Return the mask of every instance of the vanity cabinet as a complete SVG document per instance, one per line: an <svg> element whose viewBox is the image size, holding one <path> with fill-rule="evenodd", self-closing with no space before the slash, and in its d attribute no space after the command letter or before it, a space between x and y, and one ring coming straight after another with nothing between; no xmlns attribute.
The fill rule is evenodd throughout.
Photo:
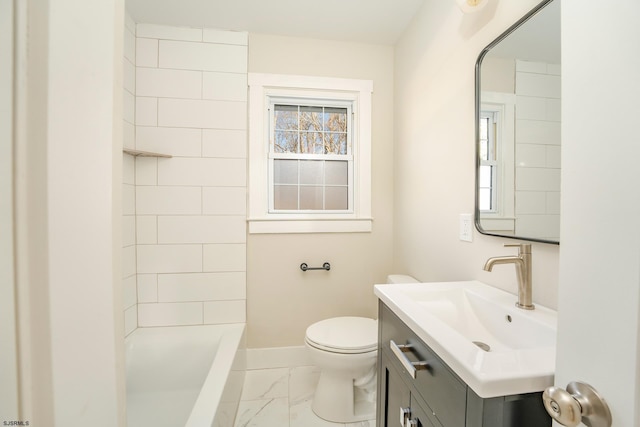
<svg viewBox="0 0 640 427"><path fill-rule="evenodd" d="M547 414L542 403L541 392L490 398L481 398L469 387L395 314L384 303L379 302L379 329L377 427L538 427L551 426L551 419ZM416 372L414 378L409 367L402 363L400 353L404 345L411 349L403 353L412 362L426 361L428 365Z"/></svg>

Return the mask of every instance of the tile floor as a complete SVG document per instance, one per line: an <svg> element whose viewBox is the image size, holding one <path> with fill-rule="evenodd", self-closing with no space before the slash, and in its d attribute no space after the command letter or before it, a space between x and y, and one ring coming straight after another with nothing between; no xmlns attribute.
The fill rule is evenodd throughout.
<svg viewBox="0 0 640 427"><path fill-rule="evenodd" d="M301 367L252 370L247 370L243 391L236 418L235 427L375 427L375 420L346 424L329 422L318 417L312 412L311 401L320 373L319 369L311 365Z"/></svg>

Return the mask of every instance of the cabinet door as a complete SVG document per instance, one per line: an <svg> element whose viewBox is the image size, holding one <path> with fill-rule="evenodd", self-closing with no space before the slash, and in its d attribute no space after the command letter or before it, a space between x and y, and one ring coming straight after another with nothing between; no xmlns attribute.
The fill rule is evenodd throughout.
<svg viewBox="0 0 640 427"><path fill-rule="evenodd" d="M431 414L431 412L426 410L423 404L425 403L415 396L417 395L412 395L411 400L411 413L407 427L442 427L434 418Z"/></svg>
<svg viewBox="0 0 640 427"><path fill-rule="evenodd" d="M405 427L401 422L401 409L410 407L411 399L410 391L408 387L401 378L398 372L392 367L384 354L381 354L380 361L379 377L380 385L379 389L380 395L378 398L378 408L377 427Z"/></svg>

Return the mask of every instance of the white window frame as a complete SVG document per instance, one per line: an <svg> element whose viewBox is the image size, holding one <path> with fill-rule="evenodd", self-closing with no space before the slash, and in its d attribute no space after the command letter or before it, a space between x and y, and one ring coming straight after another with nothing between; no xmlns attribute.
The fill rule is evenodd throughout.
<svg viewBox="0 0 640 427"><path fill-rule="evenodd" d="M372 228L371 205L371 104L373 85L372 80L362 80L304 76L249 73L249 194L248 215L249 233L310 233L333 232L370 232ZM269 107L273 99L293 98L302 103L313 101L336 101L340 103L350 102L352 111L352 179L350 183L353 193L350 199L350 210L346 212L310 212L306 211L284 212L270 212L271 189L270 184L270 118Z"/></svg>

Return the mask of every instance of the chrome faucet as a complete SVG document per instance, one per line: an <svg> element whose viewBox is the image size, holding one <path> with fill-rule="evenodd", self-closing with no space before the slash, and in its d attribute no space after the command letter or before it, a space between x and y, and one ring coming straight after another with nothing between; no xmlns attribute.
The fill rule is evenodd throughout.
<svg viewBox="0 0 640 427"><path fill-rule="evenodd" d="M535 307L532 301L532 272L531 249L531 244L526 244L505 244L504 247L519 247L518 256L511 256L493 257L488 259L484 266L484 270L491 272L495 264L506 264L511 263L515 264L518 286L518 299L516 307L527 310L533 310Z"/></svg>

